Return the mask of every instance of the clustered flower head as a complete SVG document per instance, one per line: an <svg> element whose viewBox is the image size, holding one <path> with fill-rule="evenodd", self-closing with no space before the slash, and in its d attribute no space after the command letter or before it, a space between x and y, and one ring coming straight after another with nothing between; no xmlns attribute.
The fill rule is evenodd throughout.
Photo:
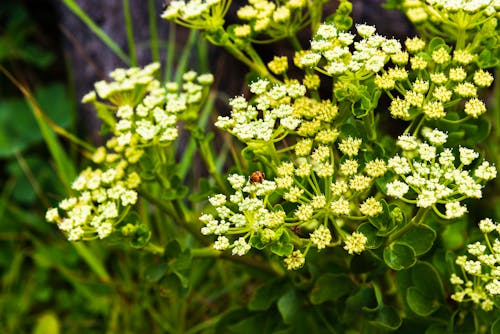
<svg viewBox="0 0 500 334"><path fill-rule="evenodd" d="M115 163L113 167L105 169L96 169L88 168L81 172L72 185L72 189L78 194L67 198L60 202L58 208L52 208L47 211L46 218L49 222L57 223L58 227L65 233L70 241L87 240L98 238L102 239L108 237L125 218L128 212L138 199L137 189L141 183L141 179L137 172L131 170L126 160L118 160L118 156L114 154L106 154L105 150L100 149L95 153L94 158L99 160L103 157L111 164Z"/></svg>
<svg viewBox="0 0 500 334"><path fill-rule="evenodd" d="M421 28L422 32L426 32L425 28L425 24L433 25L434 29L430 30L436 35L438 31L442 37L449 38L453 40L457 37L449 33L450 31L469 30L476 30L469 35L474 35L482 26L486 25L488 21L492 22L498 15L500 8L500 1L496 0L405 0L402 5L402 9L412 23L417 24L417 28ZM463 32L459 32L465 37L469 33Z"/></svg>
<svg viewBox="0 0 500 334"><path fill-rule="evenodd" d="M82 101L94 104L100 116L113 135L104 146L97 148L91 160L101 168L88 168L81 172L72 185L73 194L60 202L58 208L50 208L47 213L47 220L54 222L67 234L69 240L84 240L109 237L124 220L131 208L138 200L138 189L142 181L141 174L140 161L143 156L172 143L178 136L176 125L178 117L187 120L193 118L192 112L197 111L206 93L206 87L210 85L213 79L211 75L198 75L194 72L184 73L182 89L175 83L161 84L155 77L160 65L155 63L142 68L116 69L109 76L115 80L110 82L102 81L95 84L95 90L85 95ZM132 233L129 227L125 234Z"/></svg>
<svg viewBox="0 0 500 334"><path fill-rule="evenodd" d="M479 306L486 311L491 311L494 307L494 301L500 294L500 239L498 238L500 234L500 225L487 217L479 222L479 228L483 234L484 241L479 241L472 243L467 246L467 255L458 256L455 262L461 269L461 275L451 274L450 281L456 292L450 297L458 302L463 303L470 301Z"/></svg>
<svg viewBox="0 0 500 334"><path fill-rule="evenodd" d="M443 146L447 140L447 134L437 129L424 128L421 135L426 139L422 141L411 135L405 134L399 137L397 143L402 149L402 154L389 159L388 164L389 169L395 173L395 179L387 184L387 195L398 198L422 208L433 208L436 213L443 218L450 219L459 217L467 212L466 205L459 203L467 198L482 198L483 183L496 177L497 171L495 166L486 161L479 163L475 162L479 154L470 148L460 147L457 152ZM438 209L444 205L446 211L444 215Z"/></svg>
<svg viewBox="0 0 500 334"><path fill-rule="evenodd" d="M466 100L464 108L465 116L476 118L486 112L486 106L478 97L478 90L488 87L493 83L493 76L485 70L477 69L470 65L475 56L464 50L457 50L453 52L444 44L427 53L423 53L427 43L417 37L407 39L405 43L408 51L404 51L393 55L391 59L395 66L381 72L375 79L375 83L378 87L387 91L392 100L389 110L392 117L408 120L422 114L428 119L440 119L446 117L447 111L459 105L462 101ZM397 96L391 93L398 92Z"/></svg>
<svg viewBox="0 0 500 334"><path fill-rule="evenodd" d="M244 39L251 39L261 42L265 41L267 42L293 36L307 25L309 21L309 12L304 10L307 6L307 1L303 0L290 0L282 2L272 2L264 0L250 0L248 4L238 9L237 14L238 18L246 23L235 26L234 31L236 37ZM264 34L267 37L261 38L257 37Z"/></svg>
<svg viewBox="0 0 500 334"><path fill-rule="evenodd" d="M301 68L314 68L325 74L332 76L355 75L356 78L361 79L378 72L383 68L391 55L401 52L401 44L395 39L388 39L376 33L375 27L363 24L356 25L356 29L360 40L356 41L356 35L349 32L341 31L333 24L325 23L319 27L312 41L310 50L301 51L296 54L294 61L297 66Z"/></svg>
<svg viewBox="0 0 500 334"><path fill-rule="evenodd" d="M250 91L257 95L253 103L248 103L244 97L235 97L230 102L232 109L230 117L224 116L219 116L215 125L229 132L248 145L253 146L266 145L273 142L280 141L288 132L296 130L301 125L302 121L298 114L300 111L294 105L303 98L305 99L306 90L305 86L296 81L291 81L284 84L278 84L272 85L267 79L260 79L250 85ZM331 118L335 117L335 112L331 111Z"/></svg>
<svg viewBox="0 0 500 334"><path fill-rule="evenodd" d="M385 173L386 163L380 159L365 161L357 158L362 146L362 139L348 136L338 142L338 152L343 155L338 165L334 163L334 147L319 145L313 148L313 139L301 139L295 146L295 159L291 161L283 161L277 166L275 178L264 179L257 182L243 175L233 174L228 177L228 181L235 192L229 196L221 194L210 197L209 201L216 212L203 214L200 219L205 225L202 229L202 234L218 236L213 248L220 250L231 249L233 254L244 255L251 247L259 249L285 244L289 245L286 252L279 251L278 255L287 256L285 263L289 269L296 269L304 264L307 251L312 246L319 250L338 244L345 239L345 248L350 254L362 252L365 248L367 240L362 233L356 232L349 236L343 230L339 220L343 219L347 221L365 219L379 215L383 210L382 203L369 194L375 179ZM355 224L348 228L356 228Z"/></svg>
<svg viewBox="0 0 500 334"><path fill-rule="evenodd" d="M166 20L172 21L180 25L193 29L208 30L206 31L214 32L223 27L224 23L224 18L231 4L231 1L223 0L192 0L187 2L180 0L175 0L170 2L168 6L162 14L161 17Z"/></svg>

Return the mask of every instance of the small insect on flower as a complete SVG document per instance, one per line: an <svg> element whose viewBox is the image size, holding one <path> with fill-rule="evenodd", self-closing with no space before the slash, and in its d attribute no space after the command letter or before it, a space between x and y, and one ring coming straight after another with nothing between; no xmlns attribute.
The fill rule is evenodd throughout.
<svg viewBox="0 0 500 334"><path fill-rule="evenodd" d="M263 181L265 177L265 176L264 172L260 171L255 171L250 175L249 180L252 183L259 183Z"/></svg>
<svg viewBox="0 0 500 334"><path fill-rule="evenodd" d="M302 230L300 226L289 226L290 230L298 236L301 236L302 234Z"/></svg>

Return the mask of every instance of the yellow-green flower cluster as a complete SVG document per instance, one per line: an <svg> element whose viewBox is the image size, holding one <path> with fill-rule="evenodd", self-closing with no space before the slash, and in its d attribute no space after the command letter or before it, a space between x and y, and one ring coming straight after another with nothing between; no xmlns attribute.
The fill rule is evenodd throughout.
<svg viewBox="0 0 500 334"><path fill-rule="evenodd" d="M207 30L208 31L213 32L223 28L224 22L224 18L231 4L231 1L221 0L192 0L188 2L173 0L162 14L161 17L166 20L172 21L180 25L193 29Z"/></svg>
<svg viewBox="0 0 500 334"><path fill-rule="evenodd" d="M487 47L484 42L488 40L495 40L498 46L498 36L500 31L498 23L500 16L500 1L496 0L405 0L400 7L406 15L415 25L420 36L429 40L435 37L439 37L456 45L457 49L467 49L479 53Z"/></svg>
<svg viewBox="0 0 500 334"><path fill-rule="evenodd" d="M58 208L52 208L47 211L46 218L49 222L57 223L58 227L64 232L70 241L87 240L98 238L102 239L108 237L125 218L130 209L136 202L138 198L137 189L141 182L141 178L130 166L126 160L122 160L118 154L106 154L105 148L100 148L94 155L94 160L104 162L114 166L104 169L93 169L89 167L80 173L71 186L77 195L66 198L59 203Z"/></svg>
<svg viewBox="0 0 500 334"><path fill-rule="evenodd" d="M111 82L101 81L95 84L96 89L85 96L82 102L92 102L98 111L101 118L111 130L114 136L108 143L107 147L117 152L127 152L133 150L136 154L147 147L156 145L163 146L168 145L178 137L178 131L176 127L177 119L189 120L196 119L199 106L202 102L213 79L211 74L198 75L192 71L185 73L183 77L184 82L181 88L176 82L163 85L155 77L159 69L159 63L154 63L142 69L135 68L115 70L109 75L115 80ZM98 101L97 97L98 97L105 101Z"/></svg>
<svg viewBox="0 0 500 334"><path fill-rule="evenodd" d="M453 110L465 99L464 116L476 118L486 112L486 106L478 97L478 90L488 87L493 83L493 77L489 72L475 68L472 61L477 57L463 50L456 50L452 53L447 45L443 45L428 53L423 52L427 44L422 40L416 37L407 39L405 43L408 51L400 52L390 57L395 66L383 71L375 77L375 84L380 88L386 90L392 101L389 109L392 117L408 120L412 119L418 115L424 114L427 119L440 119L446 117L448 111Z"/></svg>
<svg viewBox="0 0 500 334"><path fill-rule="evenodd" d="M479 228L483 234L484 241L478 241L467 246L467 255L458 256L455 263L460 267L461 275L451 274L450 281L456 291L451 296L452 299L460 303L471 302L479 306L485 311L492 311L495 305L493 300L498 298L500 294L500 239L498 238L500 233L500 225L488 218L479 221Z"/></svg>
<svg viewBox="0 0 500 334"><path fill-rule="evenodd" d="M285 263L289 269L296 269L303 265L309 248L314 247L319 250L339 244L345 240L345 248L350 254L363 252L367 239L360 233L349 234L342 229L355 230L357 221L380 215L383 211L382 202L370 195L375 178L384 175L387 168L384 160L376 159L361 163L357 157L362 148L362 140L349 136L339 141L338 152L334 146L320 145L314 147L312 138L302 139L294 146L295 158L291 161L284 161L277 165L274 178L256 181L242 175L234 174L229 176L228 180L235 192L228 197L220 194L208 198L215 210L215 214L204 214L199 219L206 224L202 229L202 233L208 235L213 234L218 236L213 248L220 250L231 249L233 254L243 255L253 247L259 249L267 247L273 248L277 244L290 244L288 252L279 255L286 256ZM343 154L340 165L335 165L334 155Z"/></svg>
<svg viewBox="0 0 500 334"><path fill-rule="evenodd" d="M194 72L185 73L182 87L174 83L161 84L155 77L160 65L156 63L143 68L115 69L109 76L115 80L110 82L102 81L95 84L95 90L85 95L82 101L94 104L100 117L112 134L106 145L98 148L93 155L92 161L101 167L96 169L88 168L81 173L72 184L73 194L60 202L58 208L51 208L47 213L47 220L57 223L60 229L67 235L69 240L84 240L109 237L126 217L131 208L138 199L137 190L141 183L141 168L139 163L144 154L149 154L155 149L161 150L167 145L171 144L178 136L176 125L178 117L187 120L198 117L192 114L198 110L206 93L206 88L214 80L210 74L198 75Z"/></svg>
<svg viewBox="0 0 500 334"><path fill-rule="evenodd" d="M398 40L392 39L388 39L377 34L375 28L371 26L362 24L356 26L357 32L360 39L356 41L356 36L351 33L338 30L334 24L326 23L320 26L311 42L311 46L310 50L302 51L297 53L294 60L295 64L301 68L314 68L323 73L332 76L352 75L355 74L358 79L364 79L375 73L379 72L383 68L390 56L401 51L401 46Z"/></svg>
<svg viewBox="0 0 500 334"><path fill-rule="evenodd" d="M260 42L267 42L293 36L308 24L309 20L309 15L307 9L307 1L303 0L289 0L282 2L272 2L264 0L250 0L248 4L238 9L237 14L238 18L246 23L238 25L233 29L236 37L244 39L249 39Z"/></svg>
<svg viewBox="0 0 500 334"><path fill-rule="evenodd" d="M467 211L466 205L459 203L467 198L482 198L483 183L496 177L497 171L495 166L486 161L469 169L464 168L471 165L480 155L470 148L459 147L457 158L452 149L443 147L447 140L447 134L437 129L424 128L422 132L425 141L421 141L415 137L407 134L401 135L396 143L403 149L402 155L397 155L388 160L388 167L397 175L394 180L386 184L387 190L387 195L402 199L406 202L414 204L421 208L432 208L441 218L452 219L464 215ZM445 207L445 214L440 213L439 207Z"/></svg>
<svg viewBox="0 0 500 334"><path fill-rule="evenodd" d="M328 100L319 101L307 96L307 88L295 80L288 81L283 84L271 84L268 80L260 79L250 85L250 91L256 95L252 102L248 102L244 97L236 97L229 102L232 108L231 116L220 116L215 125L229 132L253 149L261 152L290 135L313 139L316 144L326 145L334 143L339 135L335 122L339 112L337 106Z"/></svg>
<svg viewBox="0 0 500 334"><path fill-rule="evenodd" d="M285 84L280 84L272 85L267 79L260 79L250 85L250 91L257 95L253 103L248 103L244 97L239 97L233 98L230 102L232 109L230 117L224 116L219 116L215 126L226 130L251 147L266 146L270 143L279 141L291 131L297 130L303 121L298 116L294 105L294 101L304 97L306 93L306 87L295 81L291 81Z"/></svg>

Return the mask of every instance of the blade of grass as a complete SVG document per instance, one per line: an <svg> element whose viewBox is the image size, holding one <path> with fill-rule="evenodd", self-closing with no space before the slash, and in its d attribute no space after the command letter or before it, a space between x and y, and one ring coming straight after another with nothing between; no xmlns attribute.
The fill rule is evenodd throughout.
<svg viewBox="0 0 500 334"><path fill-rule="evenodd" d="M107 282L105 283L112 281L105 267L98 257L83 243L73 242L72 244L75 249L79 255L87 264L99 278L103 282Z"/></svg>
<svg viewBox="0 0 500 334"><path fill-rule="evenodd" d="M182 78L182 76L186 71L188 65L189 59L192 53L192 50L197 43L198 39L198 31L194 30L191 30L189 35L188 40L184 47L180 58L177 64L176 69L175 81L179 83Z"/></svg>
<svg viewBox="0 0 500 334"><path fill-rule="evenodd" d="M183 154L182 160L178 165L177 173L183 181L191 166L193 157L196 151L196 140L190 135L189 141ZM214 101L215 99L214 94L210 94L209 98L202 111L199 119L198 126L203 129L207 126L208 120L214 105Z"/></svg>
<svg viewBox="0 0 500 334"><path fill-rule="evenodd" d="M122 3L123 7L127 38L129 55L130 55L130 65L133 66L137 66L137 61L135 49L134 35L133 30L132 18L130 10L130 5L129 0L123 0Z"/></svg>
<svg viewBox="0 0 500 334"><path fill-rule="evenodd" d="M130 59L123 51L115 41L91 19L79 5L73 0L63 0L63 2L69 10L82 20L93 33L114 53L127 65L130 65Z"/></svg>
<svg viewBox="0 0 500 334"><path fill-rule="evenodd" d="M40 187L40 185L34 176L31 170L26 161L21 153L16 151L15 156L19 164L25 175L28 179L33 189L44 206L45 208L50 207L50 203Z"/></svg>
<svg viewBox="0 0 500 334"><path fill-rule="evenodd" d="M59 172L63 182L67 187L74 179L76 175L74 166L72 162L66 154L62 146L59 142L52 128L53 123L51 124L47 121L47 117L43 113L30 91L16 80L4 67L0 65L0 69L21 92L24 96L28 104L32 110L39 127L44 140L49 149L50 153L56 164L58 173Z"/></svg>
<svg viewBox="0 0 500 334"><path fill-rule="evenodd" d="M160 61L159 50L158 40L157 23L156 17L157 17L155 2L154 0L148 0L149 27L150 31L151 41L151 45L152 61L154 62L158 62Z"/></svg>
<svg viewBox="0 0 500 334"><path fill-rule="evenodd" d="M174 69L173 68L176 46L176 26L175 24L170 22L169 25L169 36L167 46L166 62L165 66L164 79L167 82L172 80L173 79L172 74Z"/></svg>
<svg viewBox="0 0 500 334"><path fill-rule="evenodd" d="M33 112L40 129L43 138L56 165L57 171L64 185L69 188L70 183L76 178L76 172L73 163L66 154L53 129L54 122L47 122L48 118L44 115L30 91L16 80L4 67L0 65L0 69L22 93L30 106ZM99 261L97 256L87 249L84 244L76 243L72 243L79 254L102 280L106 282L111 280L105 269L104 265Z"/></svg>

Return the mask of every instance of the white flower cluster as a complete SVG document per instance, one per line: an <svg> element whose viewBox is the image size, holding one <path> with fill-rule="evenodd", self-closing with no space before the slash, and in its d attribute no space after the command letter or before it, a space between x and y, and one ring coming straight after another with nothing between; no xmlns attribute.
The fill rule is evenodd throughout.
<svg viewBox="0 0 500 334"><path fill-rule="evenodd" d="M379 88L387 90L392 100L389 110L394 118L411 119L418 114L423 114L429 119L438 119L446 117L446 111L456 106L466 99L464 111L466 116L476 118L486 112L486 106L478 97L478 90L488 87L493 83L493 77L489 72L482 70L470 70L467 66L474 57L466 51L456 51L452 54L444 45L431 52L427 57L421 55L427 43L416 37L407 39L405 43L409 53L405 51L394 54L391 58L395 66L381 72L375 79L375 83ZM413 78L409 76L407 67L420 74ZM393 96L392 91L399 92L402 96Z"/></svg>
<svg viewBox="0 0 500 334"><path fill-rule="evenodd" d="M466 198L481 198L483 185L487 181L496 177L497 171L495 166L486 161L469 170L463 168L469 166L479 157L478 153L471 149L463 147L459 148L457 161L452 149L443 147L447 139L447 135L442 131L435 129L423 128L422 135L427 141L420 141L416 137L406 134L399 137L397 143L403 150L402 155L396 155L388 161L388 167L396 174L397 178L387 184L387 195L399 198L423 208L432 207L441 218L452 219L461 216L468 211L465 205L459 203ZM440 213L436 205L444 205L446 210L444 215Z"/></svg>
<svg viewBox="0 0 500 334"><path fill-rule="evenodd" d="M407 1L403 7L409 19L415 23L420 23L430 19L434 22L444 22L448 24L455 21L452 16L459 14L463 15L464 14L473 15L482 12L486 16L493 16L500 8L500 0L413 0L411 1ZM477 15L475 20L478 20Z"/></svg>
<svg viewBox="0 0 500 334"><path fill-rule="evenodd" d="M309 20L309 12L304 10L307 5L307 1L303 0L291 0L280 2L272 2L264 0L251 0L248 4L238 9L237 14L238 18L248 23L236 26L234 30L236 37L244 38L259 34L264 34L272 40L282 39L293 35L307 24Z"/></svg>
<svg viewBox="0 0 500 334"><path fill-rule="evenodd" d="M257 96L253 104L248 103L244 97L238 97L234 98L229 102L232 108L231 117L223 116L219 116L215 126L226 130L242 141L248 144L253 143L260 143L267 145L268 143L281 140L283 135L298 128L301 123L301 119L296 116L297 110L294 106L293 99L297 99L304 96L306 92L306 87L296 82L292 82L285 84L279 84L273 85L267 80L261 79L251 84L250 89Z"/></svg>
<svg viewBox="0 0 500 334"><path fill-rule="evenodd" d="M163 87L155 77L159 69L159 64L155 63L144 68L116 69L109 76L115 80L111 82L102 81L95 84L95 90L89 93L83 98L84 102L95 104L101 118L111 129L113 135L104 146L97 149L92 158L93 162L103 167L96 169L88 168L81 173L72 184L72 189L79 194L63 200L59 204L59 208L51 208L47 213L47 220L57 223L60 229L66 233L69 240L86 240L96 238L104 238L110 235L123 220L138 198L137 189L141 182L137 164L148 148L154 146L162 147L169 144L176 139L178 134L176 126L178 114L185 119L190 118L189 113L198 110L203 98L204 88L213 82L212 74L198 75L194 72L184 73L182 89L176 83L168 83ZM65 211L65 215L61 215L58 209ZM107 102L98 101L98 97Z"/></svg>
<svg viewBox="0 0 500 334"><path fill-rule="evenodd" d="M218 237L213 247L219 250L232 249L233 254L243 255L250 247L239 247L257 234L261 243L268 245L277 241L284 232L296 240L301 240L299 244L311 245L320 250L330 245L333 238L327 223L335 221L340 217L347 219L356 219L376 216L384 211L381 202L373 197L368 197L375 178L383 175L387 168L384 160L376 159L361 164L356 158L361 148L362 140L358 138L348 137L341 140L338 145L339 151L344 154L337 172L333 163L334 147L319 144L313 148L313 139L303 139L296 144L295 151L297 156L294 162L285 161L276 167L276 176L272 181L264 179L253 180L237 174L229 175L228 180L235 192L229 196L218 194L210 197L209 202L215 209L216 214L204 214L199 218L205 225L201 232L206 235L214 234ZM350 254L363 251L365 242L356 233L346 239L347 249ZM305 227L312 231L308 237L294 234L295 228ZM296 267L287 262L298 264L294 260L298 253L294 253L285 263L290 267ZM238 248L227 236L237 237ZM339 233L341 237L346 233ZM282 207L288 208L286 212Z"/></svg>
<svg viewBox="0 0 500 334"><path fill-rule="evenodd" d="M85 240L98 238L102 239L108 237L126 216L130 207L136 203L138 197L135 189L142 183L138 173L128 171L126 160L122 160L113 167L105 170L88 168L81 173L72 184L72 189L78 192L78 196L66 198L59 203L59 208L52 208L47 211L46 216L47 221L57 223L58 227L64 232L70 241ZM60 210L66 213L60 216Z"/></svg>
<svg viewBox="0 0 500 334"><path fill-rule="evenodd" d="M479 227L484 236L485 241L472 243L467 246L468 255L457 256L456 263L461 268L461 275L451 274L450 281L455 288L455 293L450 297L458 302L466 302L471 301L479 306L486 311L491 311L494 306L493 299L500 295L500 240L498 237L500 234L500 225L487 217L479 222Z"/></svg>
<svg viewBox="0 0 500 334"><path fill-rule="evenodd" d="M95 84L95 91L88 94L82 101L87 102L94 102L99 110L108 109L111 115L102 119L112 128L114 136L108 143L108 147L117 152L121 152L132 147L144 148L153 145L168 145L177 138L178 132L176 125L178 116L183 119L190 117L196 119L197 115L189 116L193 111L196 113L206 91L205 87L209 86L213 80L212 74L197 75L193 70L183 75L184 82L181 88L177 83L168 83L163 87L155 77L159 69L159 63L154 63L142 69L135 68L114 70L110 75L115 81L109 82L102 81ZM110 105L98 102L95 93L101 98L108 101L112 104Z"/></svg>
<svg viewBox="0 0 500 334"><path fill-rule="evenodd" d="M356 26L358 34L362 39L358 41L354 41L356 36L348 32L339 31L334 24L329 24L325 23L320 26L314 38L311 42L311 50L300 52L296 54L295 62L299 67L316 68L329 75L334 76L338 76L350 73L357 73L360 75L367 75L379 72L388 60L390 56L401 51L401 46L398 40L392 39L388 39L375 33L375 28L371 26L361 24Z"/></svg>
<svg viewBox="0 0 500 334"><path fill-rule="evenodd" d="M205 29L213 32L224 25L224 17L232 1L220 0L192 0L187 2L180 0L174 0L169 3L169 5L161 15L162 19L173 21L180 25L193 29Z"/></svg>
<svg viewBox="0 0 500 334"><path fill-rule="evenodd" d="M205 225L201 231L204 235L209 235L213 234L219 236L214 245L215 249L219 250L232 249L233 254L244 255L250 248L246 241L251 234L258 231L262 232L268 242L275 241L279 236L274 230L282 226L285 222L286 215L284 211L280 210L273 211L268 208L268 197L276 188L275 182L267 180L262 180L259 182L253 182L243 175L233 174L227 178L235 192L228 198L222 194L218 194L210 197L209 201L218 215L204 214L199 218ZM244 235L231 243L225 235Z"/></svg>

